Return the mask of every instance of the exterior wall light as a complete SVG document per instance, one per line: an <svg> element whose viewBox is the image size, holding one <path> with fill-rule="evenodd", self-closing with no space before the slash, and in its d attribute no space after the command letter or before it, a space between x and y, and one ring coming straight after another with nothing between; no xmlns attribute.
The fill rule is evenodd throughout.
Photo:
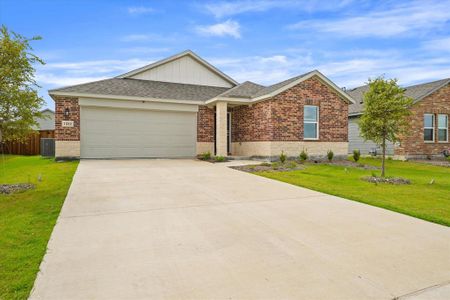
<svg viewBox="0 0 450 300"><path fill-rule="evenodd" d="M64 116L67 117L69 116L70 112L69 108L65 108L64 112Z"/></svg>

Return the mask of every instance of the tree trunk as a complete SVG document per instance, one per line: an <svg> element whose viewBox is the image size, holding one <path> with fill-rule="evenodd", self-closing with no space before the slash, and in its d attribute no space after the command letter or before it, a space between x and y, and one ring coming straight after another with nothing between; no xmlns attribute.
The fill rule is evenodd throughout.
<svg viewBox="0 0 450 300"><path fill-rule="evenodd" d="M383 137L382 148L382 158L381 173L381 177L385 177L385 163L386 147L386 139L387 138Z"/></svg>

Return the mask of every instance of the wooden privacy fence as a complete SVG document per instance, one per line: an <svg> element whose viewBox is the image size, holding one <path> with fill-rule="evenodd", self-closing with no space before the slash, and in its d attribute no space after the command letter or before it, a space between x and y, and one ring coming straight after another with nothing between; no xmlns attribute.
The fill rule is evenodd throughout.
<svg viewBox="0 0 450 300"><path fill-rule="evenodd" d="M40 155L40 141L41 137L44 138L54 138L54 131L41 131L39 132L33 133L29 136L25 142L19 142L15 141L9 142L5 142L0 144L0 153L8 154L23 155Z"/></svg>

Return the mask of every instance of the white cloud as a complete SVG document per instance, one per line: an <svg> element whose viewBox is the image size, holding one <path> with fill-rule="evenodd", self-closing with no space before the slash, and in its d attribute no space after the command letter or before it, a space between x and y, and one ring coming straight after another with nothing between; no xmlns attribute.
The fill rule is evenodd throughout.
<svg viewBox="0 0 450 300"><path fill-rule="evenodd" d="M239 58L212 58L207 60L240 82L246 81L247 80L262 84L270 84L284 80L304 72L312 62L310 56L306 54L296 57L290 57L280 54L265 56L250 56Z"/></svg>
<svg viewBox="0 0 450 300"><path fill-rule="evenodd" d="M296 23L289 26L290 29L314 29L321 32L336 34L343 36L362 37L373 36L382 38L410 34L418 34L442 27L446 22L450 21L450 1L436 1L432 2L426 1L420 1L411 3L398 5L391 7L384 7L376 11L365 14L358 13L363 16L350 17L333 20L307 20Z"/></svg>
<svg viewBox="0 0 450 300"><path fill-rule="evenodd" d="M43 85L47 85L60 87L73 85L80 84L105 79L108 77L100 76L90 76L82 77L66 76L62 76L54 74L41 74L37 73L36 78L39 84Z"/></svg>
<svg viewBox="0 0 450 300"><path fill-rule="evenodd" d="M246 0L242 1L219 1L207 3L201 6L202 9L218 18L227 17L245 13L263 12L274 9L291 9L307 11L328 10L332 10L341 8L352 2L352 0L331 0L327 1L311 0L307 1L291 0L257 0L255 1Z"/></svg>
<svg viewBox="0 0 450 300"><path fill-rule="evenodd" d="M424 47L426 50L439 51L450 52L450 37L445 37L447 38L436 39L428 41L424 43Z"/></svg>
<svg viewBox="0 0 450 300"><path fill-rule="evenodd" d="M155 12L155 9L154 9L150 7L138 6L140 7L128 7L128 13L132 15L137 15L153 13Z"/></svg>
<svg viewBox="0 0 450 300"><path fill-rule="evenodd" d="M198 26L195 28L197 33L201 35L208 36L230 36L235 38L239 38L241 37L240 30L240 26L238 22L230 20L221 23L219 23L212 25Z"/></svg>
<svg viewBox="0 0 450 300"><path fill-rule="evenodd" d="M129 59L127 60L96 60L90 61L68 62L52 62L45 65L39 68L39 70L46 71L53 71L57 70L67 72L65 73L79 74L81 73L88 74L109 73L126 71L137 68L149 63L149 61L145 61L140 59Z"/></svg>
<svg viewBox="0 0 450 300"><path fill-rule="evenodd" d="M129 48L124 48L117 50L122 53L137 54L152 54L157 53L168 52L172 49L165 47L156 48L154 47L127 47Z"/></svg>

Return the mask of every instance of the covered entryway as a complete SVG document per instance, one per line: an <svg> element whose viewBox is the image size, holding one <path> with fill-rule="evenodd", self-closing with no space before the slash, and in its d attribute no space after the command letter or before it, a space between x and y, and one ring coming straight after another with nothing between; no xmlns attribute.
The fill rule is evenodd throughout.
<svg viewBox="0 0 450 300"><path fill-rule="evenodd" d="M126 109L122 108L94 107L82 106L80 111L81 125L81 158L134 158L169 157L193 157L196 153L196 112Z"/></svg>

